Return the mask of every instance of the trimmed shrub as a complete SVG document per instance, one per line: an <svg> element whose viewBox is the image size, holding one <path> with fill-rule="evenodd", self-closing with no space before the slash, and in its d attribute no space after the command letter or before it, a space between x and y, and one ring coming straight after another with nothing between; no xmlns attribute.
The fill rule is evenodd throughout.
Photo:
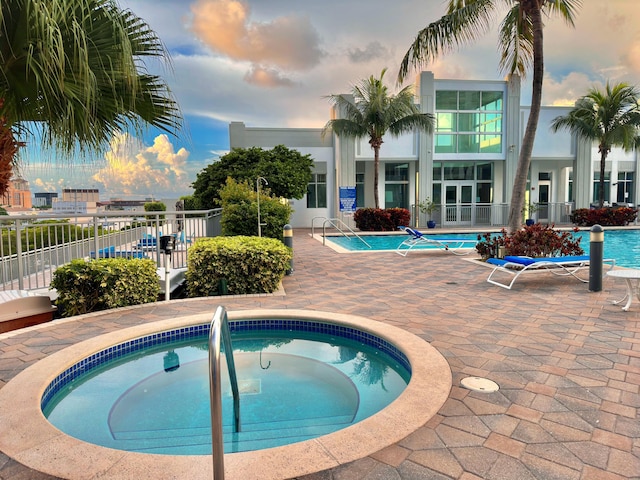
<svg viewBox="0 0 640 480"><path fill-rule="evenodd" d="M186 276L188 294L192 297L217 295L219 282L225 278L227 285L227 293L232 294L250 294L274 292L288 269L293 255L292 250L276 239L242 236L220 237L200 239L189 249L189 253Z"/></svg>
<svg viewBox="0 0 640 480"><path fill-rule="evenodd" d="M257 194L248 183L238 183L229 177L225 186L219 191L222 199L222 214L221 218L222 236L258 236L257 217ZM260 212L262 225L261 230L262 236L281 240L284 225L288 223L292 212L291 206L269 195L266 187L260 194Z"/></svg>
<svg viewBox="0 0 640 480"><path fill-rule="evenodd" d="M496 235L491 233L487 233L478 236L478 242L476 249L481 257L485 259L498 256L499 247L504 247L504 255L521 255L533 257L549 257L573 255L583 255L584 251L580 246L581 238L575 238L571 232L562 232L554 230L553 226L538 224L526 226L510 235L502 228L501 235Z"/></svg>
<svg viewBox="0 0 640 480"><path fill-rule="evenodd" d="M160 290L159 280L156 263L150 259L134 259L114 258L88 261L81 259L77 259L55 270L50 286L56 289L58 296L55 302L62 316L66 317L114 308L153 302L157 301Z"/></svg>
<svg viewBox="0 0 640 480"><path fill-rule="evenodd" d="M394 230L401 226L408 226L411 221L411 215L408 209L400 208L390 208L385 210L391 215L391 221L394 226Z"/></svg>
<svg viewBox="0 0 640 480"><path fill-rule="evenodd" d="M607 207L596 209L578 209L573 212L571 216L571 221L578 226L592 226L598 224L602 226L622 226L627 225L635 220L637 216L637 210L629 207Z"/></svg>
<svg viewBox="0 0 640 480"><path fill-rule="evenodd" d="M405 226L410 224L410 213L407 209L397 208L382 209L370 208L361 208L356 211L354 215L354 220L358 229L362 231L394 231L400 226Z"/></svg>

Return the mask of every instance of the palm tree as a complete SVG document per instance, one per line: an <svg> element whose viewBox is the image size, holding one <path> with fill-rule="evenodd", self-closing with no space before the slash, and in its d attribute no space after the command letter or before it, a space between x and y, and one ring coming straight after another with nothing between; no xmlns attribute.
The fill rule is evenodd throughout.
<svg viewBox="0 0 640 480"><path fill-rule="evenodd" d="M521 146L510 205L508 225L510 231L516 231L520 226L531 156L540 112L544 69L543 46L543 14L562 17L568 25L572 26L576 10L581 4L581 0L449 0L447 14L420 31L402 61L398 77L401 82L407 74L410 66L419 66L434 60L441 54L448 52L461 45L475 40L488 31L495 24L494 17L501 5L509 8L500 25L499 48L501 52L500 67L502 71L523 76L532 65L533 69L531 109Z"/></svg>
<svg viewBox="0 0 640 480"><path fill-rule="evenodd" d="M378 184L379 180L379 154L384 135L388 133L395 137L418 129L428 132L433 131L434 123L434 115L421 113L415 102L412 88L408 86L399 91L396 95L389 95L388 89L383 80L386 68L381 71L380 78L370 77L353 86L351 96L341 95L333 95L327 96L343 118L339 118L328 121L324 128L323 134L331 129L336 135L360 139L368 136L371 147L374 151L374 192L375 208L379 208Z"/></svg>
<svg viewBox="0 0 640 480"><path fill-rule="evenodd" d="M145 22L130 11L120 9L115 0L0 0L0 144L0 179L4 179L15 164L17 151L24 143L25 136L38 139L42 146L52 148L56 154L69 158L80 153L98 150L106 145L115 131L132 128L138 131L149 125L174 133L180 125L179 111L166 85L159 77L148 74L143 60L156 58L162 61L168 58L160 40ZM0 195L4 187L0 181Z"/></svg>
<svg viewBox="0 0 640 480"><path fill-rule="evenodd" d="M554 119L551 125L552 130L556 132L561 129L567 129L579 137L589 140L598 142L598 150L600 154L600 173L598 195L599 205L602 209L604 198L604 190L605 168L606 159L613 146L621 147L628 151L640 147L640 90L625 83L619 83L612 86L607 82L604 92L594 87L584 96L579 99L572 110L565 116L560 116Z"/></svg>

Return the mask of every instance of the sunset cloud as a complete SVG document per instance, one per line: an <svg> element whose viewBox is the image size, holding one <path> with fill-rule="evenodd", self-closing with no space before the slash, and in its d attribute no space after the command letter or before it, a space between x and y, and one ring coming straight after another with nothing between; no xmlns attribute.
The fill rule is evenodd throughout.
<svg viewBox="0 0 640 480"><path fill-rule="evenodd" d="M190 7L193 17L191 27L196 36L206 45L215 52L235 60L249 62L253 65L245 80L257 85L263 85L268 87L279 86L291 86L292 82L285 79L283 72L307 71L319 64L324 54L319 46L320 40L317 32L308 18L292 15L282 16L266 22L251 21L251 10L248 2L237 0L199 0Z"/></svg>
<svg viewBox="0 0 640 480"><path fill-rule="evenodd" d="M144 195L153 194L160 197L166 198L188 189L190 181L185 173L185 164L190 152L181 147L176 153L167 135L160 135L155 138L152 146L147 147L134 137L128 134L118 134L112 139L109 150L105 155L107 166L96 172L92 177L92 181L100 184L113 195Z"/></svg>

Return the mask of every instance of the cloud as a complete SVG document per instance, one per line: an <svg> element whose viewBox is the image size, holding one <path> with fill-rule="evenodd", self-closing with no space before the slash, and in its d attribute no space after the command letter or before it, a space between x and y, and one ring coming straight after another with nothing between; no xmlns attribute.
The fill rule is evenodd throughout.
<svg viewBox="0 0 640 480"><path fill-rule="evenodd" d="M278 70L267 68L255 65L244 75L244 80L248 83L259 86L271 88L278 87L292 87L296 84L290 79L282 76Z"/></svg>
<svg viewBox="0 0 640 480"><path fill-rule="evenodd" d="M155 138L152 146L146 147L136 138L126 133L114 136L110 145L110 149L105 155L107 166L99 170L91 177L92 181L102 184L105 190L111 195L145 195L152 194L159 197L165 198L172 195L181 195L190 190L189 181L185 173L185 164L190 152L181 147L176 153L173 146L166 135L159 135Z"/></svg>
<svg viewBox="0 0 640 480"><path fill-rule="evenodd" d="M572 72L557 81L548 74L545 75L543 89L543 105L564 106L573 106L578 98L587 94L588 90L600 82L595 81L587 75L583 73Z"/></svg>
<svg viewBox="0 0 640 480"><path fill-rule="evenodd" d="M199 0L191 6L192 18L191 28L198 38L214 51L233 60L250 62L253 66L244 79L256 85L273 86L290 86L290 81L284 78L282 73L276 73L276 69L289 72L296 71L308 71L320 63L325 54L320 47L319 35L307 17L299 17L294 15L282 16L266 22L250 22L251 10L247 2L239 0ZM268 77L272 81L265 81Z"/></svg>
<svg viewBox="0 0 640 480"><path fill-rule="evenodd" d="M389 50L377 41L372 41L363 49L358 48L350 49L349 48L348 55L349 60L354 63L364 63L382 58L388 57L390 53Z"/></svg>

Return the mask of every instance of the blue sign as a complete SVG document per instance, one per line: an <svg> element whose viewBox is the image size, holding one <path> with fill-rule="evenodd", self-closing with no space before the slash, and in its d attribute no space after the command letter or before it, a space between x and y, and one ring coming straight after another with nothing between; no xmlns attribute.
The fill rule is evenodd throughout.
<svg viewBox="0 0 640 480"><path fill-rule="evenodd" d="M339 187L339 196L340 212L345 213L354 213L356 209L356 186L348 186L346 187Z"/></svg>

